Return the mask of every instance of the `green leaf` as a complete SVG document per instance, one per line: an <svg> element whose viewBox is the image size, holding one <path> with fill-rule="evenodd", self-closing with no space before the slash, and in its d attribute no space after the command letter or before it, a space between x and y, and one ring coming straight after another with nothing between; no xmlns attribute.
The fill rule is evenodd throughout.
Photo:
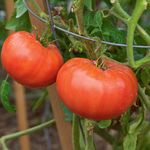
<svg viewBox="0 0 150 150"><path fill-rule="evenodd" d="M25 31L29 31L30 33L31 29L31 25L28 13L27 12L22 15L21 17L17 18L16 17L16 11L15 11L12 16L11 18L7 23L5 27L5 28L9 30L18 31L22 30Z"/></svg>
<svg viewBox="0 0 150 150"><path fill-rule="evenodd" d="M147 67L147 68L142 69L141 74L141 79L144 84L145 85L149 85L150 81L150 77L149 79L150 75L150 68Z"/></svg>
<svg viewBox="0 0 150 150"><path fill-rule="evenodd" d="M111 125L112 121L110 120L105 120L98 122L98 127L102 129L107 128Z"/></svg>
<svg viewBox="0 0 150 150"><path fill-rule="evenodd" d="M18 0L15 2L16 12L16 18L18 18L22 16L27 10L24 4L23 0Z"/></svg>
<svg viewBox="0 0 150 150"><path fill-rule="evenodd" d="M89 11L87 11L84 16L84 22L85 26L89 33L89 34L94 30L95 30L96 27L98 30L99 31L101 31L102 23L102 19L103 21L102 15L100 11L95 12Z"/></svg>
<svg viewBox="0 0 150 150"><path fill-rule="evenodd" d="M105 19L103 20L102 29L103 32L102 33L104 40L114 42L121 43L125 43L126 41L126 32L123 30L119 29L114 25L113 25L111 21Z"/></svg>
<svg viewBox="0 0 150 150"><path fill-rule="evenodd" d="M144 122L144 110L142 109L141 108L138 116L137 116L135 120L131 122L129 128L128 127L128 132L124 139L123 144L123 146L124 150L136 150L137 141L137 137L140 133L143 128L143 124L145 127Z"/></svg>
<svg viewBox="0 0 150 150"><path fill-rule="evenodd" d="M139 114L134 121L131 122L129 128L128 133L133 134L131 133L135 134L133 133L138 133L140 128L142 125L144 118L144 113L142 109L140 109L140 113Z"/></svg>
<svg viewBox="0 0 150 150"><path fill-rule="evenodd" d="M137 134L128 134L125 138L123 144L123 146L124 150L136 150L137 136Z"/></svg>
<svg viewBox="0 0 150 150"><path fill-rule="evenodd" d="M65 120L70 122L71 120L72 122L73 114L63 103L62 104L61 102L61 106L65 115Z"/></svg>
<svg viewBox="0 0 150 150"><path fill-rule="evenodd" d="M48 91L46 89L42 94L36 101L33 105L32 111L35 112L45 101L48 94Z"/></svg>
<svg viewBox="0 0 150 150"><path fill-rule="evenodd" d="M10 112L15 112L16 110L16 108L14 106L10 104L9 100L10 90L11 92L10 84L5 80L3 80L1 84L0 91L0 95L1 101L5 109Z"/></svg>
<svg viewBox="0 0 150 150"><path fill-rule="evenodd" d="M121 117L120 122L122 129L123 134L127 134L129 126L130 117L131 115L130 114L130 110L128 110L128 111L124 113Z"/></svg>
<svg viewBox="0 0 150 150"><path fill-rule="evenodd" d="M93 4L92 0L84 0L84 3L87 8L91 11L92 11Z"/></svg>

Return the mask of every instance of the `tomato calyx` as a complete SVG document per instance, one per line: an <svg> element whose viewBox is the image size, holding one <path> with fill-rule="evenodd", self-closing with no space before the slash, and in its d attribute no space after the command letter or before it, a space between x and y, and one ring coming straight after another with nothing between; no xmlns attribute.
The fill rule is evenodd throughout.
<svg viewBox="0 0 150 150"><path fill-rule="evenodd" d="M102 69L104 71L108 69L108 67L105 62L104 58L100 57L95 61L92 62L97 66L95 67Z"/></svg>

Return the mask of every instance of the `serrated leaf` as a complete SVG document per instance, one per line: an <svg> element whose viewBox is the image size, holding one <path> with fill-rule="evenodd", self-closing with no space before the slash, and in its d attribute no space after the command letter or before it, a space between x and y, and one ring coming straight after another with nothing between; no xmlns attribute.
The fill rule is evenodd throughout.
<svg viewBox="0 0 150 150"><path fill-rule="evenodd" d="M123 144L123 149L126 150L136 150L137 136L137 134L128 134L125 138Z"/></svg>
<svg viewBox="0 0 150 150"><path fill-rule="evenodd" d="M102 24L103 20L102 15L100 11L95 12L89 11L87 11L84 16L84 22L85 26L89 33L90 35L92 31L96 28L100 31L101 31Z"/></svg>
<svg viewBox="0 0 150 150"><path fill-rule="evenodd" d="M102 33L104 40L118 43L125 43L126 41L126 32L123 30L119 29L114 25L113 25L111 21L105 19L103 22L102 29L103 32Z"/></svg>
<svg viewBox="0 0 150 150"><path fill-rule="evenodd" d="M23 0L18 0L15 2L16 12L16 18L18 18L22 16L27 10L24 4Z"/></svg>
<svg viewBox="0 0 150 150"><path fill-rule="evenodd" d="M13 16L12 14L11 18L7 23L5 27L5 28L9 30L18 31L22 30L25 31L29 31L30 33L31 29L31 25L28 13L26 11L21 17L17 18L16 17L16 11L14 11Z"/></svg>
<svg viewBox="0 0 150 150"><path fill-rule="evenodd" d="M98 127L102 129L107 128L111 125L112 121L110 120L105 120L98 122Z"/></svg>
<svg viewBox="0 0 150 150"><path fill-rule="evenodd" d="M1 84L0 91L0 95L1 101L5 109L10 112L15 112L16 110L16 108L12 105L11 105L9 101L9 97L11 89L9 83L5 80L3 80Z"/></svg>

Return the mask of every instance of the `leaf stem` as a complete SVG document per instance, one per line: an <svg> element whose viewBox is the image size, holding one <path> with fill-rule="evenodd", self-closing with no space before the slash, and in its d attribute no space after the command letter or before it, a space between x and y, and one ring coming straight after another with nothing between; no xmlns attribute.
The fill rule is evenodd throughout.
<svg viewBox="0 0 150 150"><path fill-rule="evenodd" d="M121 20L125 23L127 24L127 22L130 17L128 13L124 11L120 4L118 0L115 0L112 4L113 6L111 10L110 11L111 14L115 16ZM141 36L146 42L149 46L150 44L150 37L148 33L139 25L137 23L137 29Z"/></svg>
<svg viewBox="0 0 150 150"><path fill-rule="evenodd" d="M134 35L135 29L137 25L138 21L141 16L143 12L146 8L147 4L146 0L137 0L136 3L135 10L134 8L132 16L129 19L127 24L128 28L127 35L127 51L128 61L131 67L135 68L136 66L134 59L133 48Z"/></svg>
<svg viewBox="0 0 150 150"><path fill-rule="evenodd" d="M40 16L41 17L47 19L48 17L48 15L44 12L42 10L38 4L35 0L28 0L31 2L35 9L37 11Z"/></svg>
<svg viewBox="0 0 150 150"><path fill-rule="evenodd" d="M80 145L80 140L79 142L80 137L79 139L80 134L79 121L78 115L77 117L74 113L73 115L73 119L72 132L73 130L72 134L73 132L72 136L73 146L73 150L81 150Z"/></svg>
<svg viewBox="0 0 150 150"><path fill-rule="evenodd" d="M75 14L77 22L78 27L78 31L80 35L84 35L85 34L84 25L83 11L84 7L84 0L74 0L73 7L72 5L72 10ZM88 41L84 41L84 44L88 54L91 60L92 59L96 59L96 53L95 55L94 51L92 47L92 44Z"/></svg>
<svg viewBox="0 0 150 150"><path fill-rule="evenodd" d="M138 84L139 94L141 98L142 101L148 110L150 110L150 101L149 97L145 94L145 89L140 86L142 85Z"/></svg>
<svg viewBox="0 0 150 150"><path fill-rule="evenodd" d="M94 132L94 126L93 121L85 119L84 121L85 129L85 135L86 143L85 150L95 150L94 139L93 140Z"/></svg>
<svg viewBox="0 0 150 150"><path fill-rule="evenodd" d="M3 150L8 150L8 149L5 143L6 141L18 138L18 137L33 133L34 132L42 129L54 123L56 121L53 120L49 120L51 121L48 121L39 125L28 129L23 131L21 131L7 135L1 137L0 140L1 145L2 143Z"/></svg>
<svg viewBox="0 0 150 150"><path fill-rule="evenodd" d="M112 145L116 142L114 142L115 140L108 132L103 129L101 129L97 127L95 127L94 130L95 133L99 135L106 141L110 144Z"/></svg>

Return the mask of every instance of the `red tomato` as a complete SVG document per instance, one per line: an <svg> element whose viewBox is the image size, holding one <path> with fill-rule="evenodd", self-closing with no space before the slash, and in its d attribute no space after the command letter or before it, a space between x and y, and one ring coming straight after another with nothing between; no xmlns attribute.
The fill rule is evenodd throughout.
<svg viewBox="0 0 150 150"><path fill-rule="evenodd" d="M62 100L67 107L74 113L87 118L96 120L100 120L111 119L116 117L120 115L128 109L133 103L136 99L138 89L137 80L134 74L130 68L115 61L104 59L104 63L107 68L105 69L97 68L91 60L83 58L73 58L64 64L59 71L57 77L56 83L58 92Z"/></svg>
<svg viewBox="0 0 150 150"><path fill-rule="evenodd" d="M26 86L34 88L35 87L42 87L47 86L55 82L58 71L59 70L63 63L63 59L56 46L51 44L47 47L42 46L40 42L36 40L35 36L27 32L22 31L14 33L7 38L4 43L2 49L1 57L3 66L10 75L13 78L20 83Z"/></svg>

